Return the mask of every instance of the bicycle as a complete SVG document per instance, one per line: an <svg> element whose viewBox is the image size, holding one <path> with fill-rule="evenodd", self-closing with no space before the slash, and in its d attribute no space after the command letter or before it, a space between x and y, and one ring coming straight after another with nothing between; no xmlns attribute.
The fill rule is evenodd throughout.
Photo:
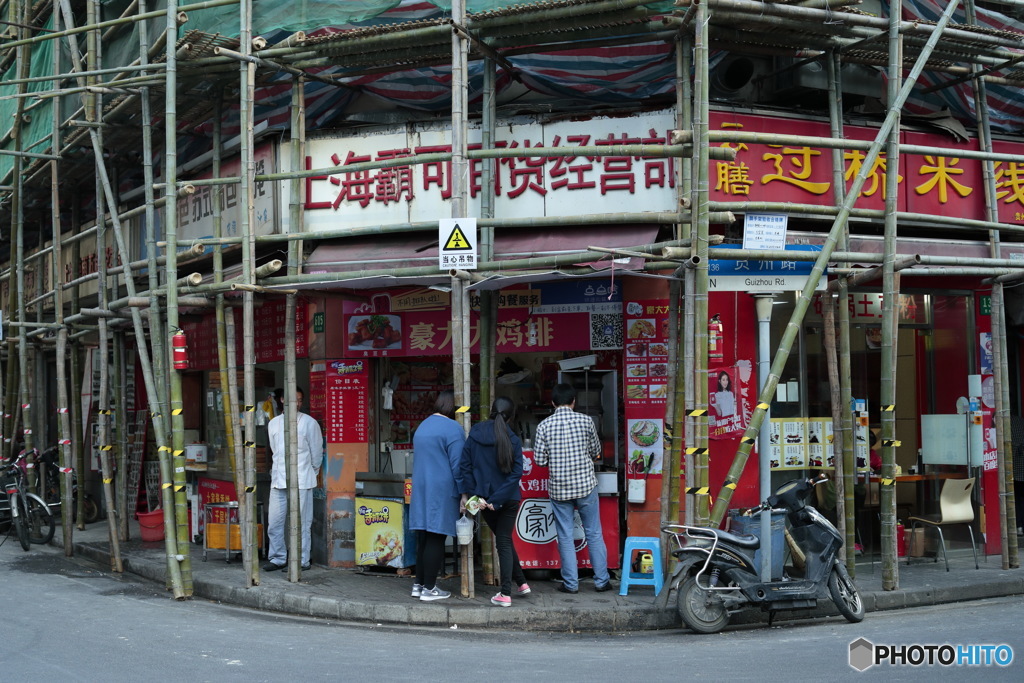
<svg viewBox="0 0 1024 683"><path fill-rule="evenodd" d="M4 481L2 489L6 496L6 512L24 551L30 550L30 544L46 544L53 538L55 531L55 520L46 503L37 495L27 490L27 474L21 463L25 460L25 452L21 451L15 458L3 465L0 474ZM0 512L5 512L4 508L0 506Z"/></svg>
<svg viewBox="0 0 1024 683"><path fill-rule="evenodd" d="M41 475L43 482L43 495L44 501L55 515L59 513L62 504L59 459L59 446L52 446L41 453L39 460ZM91 494L83 491L83 497L84 522L88 524L96 522L100 518L99 506ZM76 521L77 511L77 500L79 493L77 474L72 474L72 521Z"/></svg>

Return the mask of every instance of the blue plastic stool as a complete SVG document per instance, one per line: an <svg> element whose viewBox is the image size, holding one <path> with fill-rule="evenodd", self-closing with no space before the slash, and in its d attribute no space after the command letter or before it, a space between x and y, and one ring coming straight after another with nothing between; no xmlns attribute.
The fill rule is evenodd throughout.
<svg viewBox="0 0 1024 683"><path fill-rule="evenodd" d="M629 585L653 586L655 595L659 594L663 586L663 573L660 546L660 539L656 537L626 537L623 553L623 563L620 584L620 596L627 596ZM653 562L653 574L640 574L632 571L633 552L645 550L650 552Z"/></svg>

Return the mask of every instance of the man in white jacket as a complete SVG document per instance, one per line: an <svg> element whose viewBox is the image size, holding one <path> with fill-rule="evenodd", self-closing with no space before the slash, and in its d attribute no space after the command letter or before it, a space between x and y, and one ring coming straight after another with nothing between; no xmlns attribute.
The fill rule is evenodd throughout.
<svg viewBox="0 0 1024 683"><path fill-rule="evenodd" d="M287 508L287 445L285 439L285 416L283 413L270 420L268 427L268 438L273 457L268 519L268 534L269 538L268 561L263 567L263 571L275 571L285 567L287 560L287 547L285 543L285 524ZM323 454L323 440L321 428L316 420L306 413L298 412L296 421L299 504L300 512L302 569L310 569L310 556L312 513L312 490L316 485ZM302 389L296 389L296 405L298 411L302 407L304 395Z"/></svg>

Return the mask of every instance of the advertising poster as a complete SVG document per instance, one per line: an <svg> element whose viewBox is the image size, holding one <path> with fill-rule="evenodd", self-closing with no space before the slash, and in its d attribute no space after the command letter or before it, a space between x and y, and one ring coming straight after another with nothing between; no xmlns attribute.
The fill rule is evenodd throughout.
<svg viewBox="0 0 1024 683"><path fill-rule="evenodd" d="M412 534L406 534L404 530L404 506L401 499L383 499L356 497L355 501L356 513L356 528L355 551L357 566L374 566L400 568L406 567L406 557L413 557Z"/></svg>
<svg viewBox="0 0 1024 683"><path fill-rule="evenodd" d="M747 361L740 361L734 366L722 366L709 369L709 439L729 439L741 437L749 422L753 399L750 395L751 364Z"/></svg>

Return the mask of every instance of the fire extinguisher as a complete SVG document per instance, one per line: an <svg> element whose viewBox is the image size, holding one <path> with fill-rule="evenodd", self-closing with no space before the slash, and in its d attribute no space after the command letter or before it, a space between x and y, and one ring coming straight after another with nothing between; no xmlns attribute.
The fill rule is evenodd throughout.
<svg viewBox="0 0 1024 683"><path fill-rule="evenodd" d="M174 368L178 370L184 370L189 368L189 364L187 344L187 339L183 330L178 329L172 337L173 361Z"/></svg>
<svg viewBox="0 0 1024 683"><path fill-rule="evenodd" d="M724 356L724 328L719 314L715 314L709 321L708 326L708 357L711 359L722 359Z"/></svg>

